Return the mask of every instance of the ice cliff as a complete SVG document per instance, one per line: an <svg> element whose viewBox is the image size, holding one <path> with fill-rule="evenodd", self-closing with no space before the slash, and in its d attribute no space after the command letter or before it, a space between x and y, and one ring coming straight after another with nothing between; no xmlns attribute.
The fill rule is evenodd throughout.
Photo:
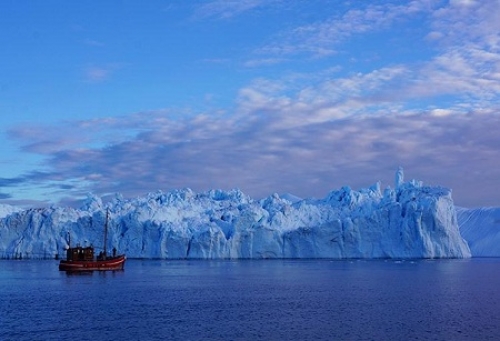
<svg viewBox="0 0 500 341"><path fill-rule="evenodd" d="M457 217L450 190L439 187L428 187L417 181L404 182L402 169L396 173L395 189L387 188L382 191L379 183L369 188L357 191L346 187L331 192L323 199L301 199L288 195L280 197L277 193L261 200L254 200L238 190L224 191L218 189L198 194L189 189L175 190L167 193L157 192L142 198L126 200L119 195L104 205L100 197L90 195L81 209L55 207L43 209L22 210L0 205L0 258L53 258L56 254L63 255L70 234L72 244L93 245L97 248L102 245L106 210L110 212L107 249L115 248L130 258L191 259L212 259L315 258L465 258L471 256L469 248L459 232Z"/></svg>
<svg viewBox="0 0 500 341"><path fill-rule="evenodd" d="M457 208L457 215L461 234L467 241L474 257L500 257L500 208L487 207L483 208L468 209L464 208Z"/></svg>

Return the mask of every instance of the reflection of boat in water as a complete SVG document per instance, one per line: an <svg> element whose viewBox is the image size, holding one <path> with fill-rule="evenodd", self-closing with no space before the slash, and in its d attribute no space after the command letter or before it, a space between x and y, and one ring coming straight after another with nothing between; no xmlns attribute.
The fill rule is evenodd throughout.
<svg viewBox="0 0 500 341"><path fill-rule="evenodd" d="M104 231L104 244L103 251L96 257L94 253L94 249L92 246L84 247L78 245L75 247L71 247L70 237L68 241L69 246L67 250L67 260L60 260L59 269L61 271L72 271L76 272L81 271L95 271L118 270L122 270L124 266L126 258L125 255L116 255L116 250L114 247L112 256L108 256L106 248L109 211L106 211L106 221Z"/></svg>

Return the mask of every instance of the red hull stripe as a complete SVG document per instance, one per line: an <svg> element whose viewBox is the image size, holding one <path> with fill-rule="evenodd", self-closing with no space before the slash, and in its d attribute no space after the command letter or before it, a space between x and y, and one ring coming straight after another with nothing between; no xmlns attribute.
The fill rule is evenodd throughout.
<svg viewBox="0 0 500 341"><path fill-rule="evenodd" d="M98 261L68 261L62 260L59 265L59 270L68 271L91 271L98 270L96 271L113 270L118 270L123 269L125 261L125 256L121 256L113 259Z"/></svg>

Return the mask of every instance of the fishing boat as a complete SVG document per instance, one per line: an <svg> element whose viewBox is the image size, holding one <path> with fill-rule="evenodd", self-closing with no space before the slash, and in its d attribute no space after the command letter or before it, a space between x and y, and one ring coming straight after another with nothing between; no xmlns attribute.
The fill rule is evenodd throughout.
<svg viewBox="0 0 500 341"><path fill-rule="evenodd" d="M68 259L59 261L59 271L76 272L103 271L114 270L122 270L124 266L126 258L125 254L117 255L115 247L113 250L112 255L108 255L106 247L107 241L107 235L109 215L109 210L106 213L106 220L104 230L104 242L103 251L96 256L94 252L94 247L92 246L83 247L79 245L71 248L71 239L69 235L68 241L67 258Z"/></svg>

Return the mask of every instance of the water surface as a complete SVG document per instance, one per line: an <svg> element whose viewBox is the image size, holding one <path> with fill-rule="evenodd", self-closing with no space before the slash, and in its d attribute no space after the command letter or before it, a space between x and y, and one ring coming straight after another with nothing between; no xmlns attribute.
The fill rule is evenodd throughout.
<svg viewBox="0 0 500 341"><path fill-rule="evenodd" d="M402 261L381 261L278 260L266 261L151 261L128 260L124 271L70 275L58 271L56 261L0 261L0 340L140 340L447 340L500 340L500 259L474 259L470 260Z"/></svg>

